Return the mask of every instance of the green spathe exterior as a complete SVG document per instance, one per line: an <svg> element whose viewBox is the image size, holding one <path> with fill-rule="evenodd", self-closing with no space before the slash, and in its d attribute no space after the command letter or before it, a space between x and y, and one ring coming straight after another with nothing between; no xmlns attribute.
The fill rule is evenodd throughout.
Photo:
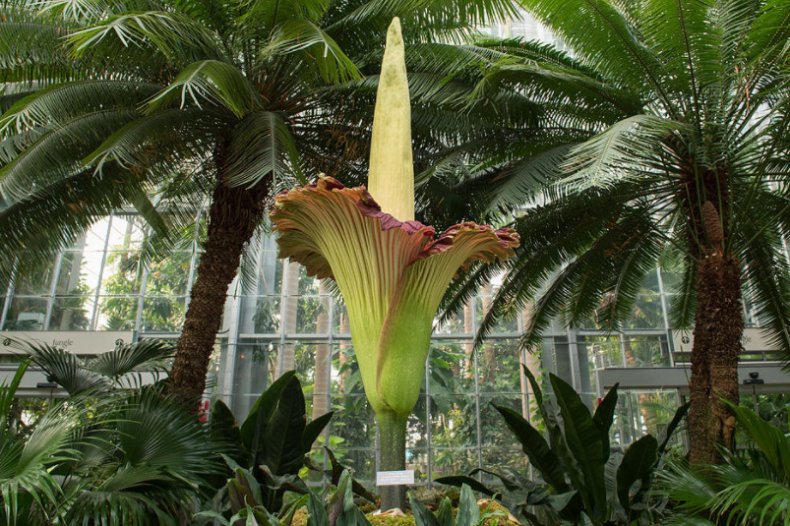
<svg viewBox="0 0 790 526"><path fill-rule="evenodd" d="M378 193L374 197L365 187L347 188L334 178L320 177L317 183L277 195L271 216L278 237L279 255L303 263L309 275L335 280L347 306L352 338L367 398L376 413L381 439L381 470L403 470L406 420L419 396L436 311L449 284L458 271L474 260L493 261L511 257L519 239L512 229L495 229L469 222L456 225L437 236L434 229L414 220L414 183L409 126L408 88L399 20L395 19L390 27L377 100L371 149L370 184ZM402 503L402 495L394 502L382 501L382 508L393 507Z"/></svg>

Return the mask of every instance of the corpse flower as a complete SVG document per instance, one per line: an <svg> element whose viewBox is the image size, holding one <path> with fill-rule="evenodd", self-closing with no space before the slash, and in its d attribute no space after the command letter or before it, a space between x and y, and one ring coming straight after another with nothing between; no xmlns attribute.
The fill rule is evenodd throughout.
<svg viewBox="0 0 790 526"><path fill-rule="evenodd" d="M412 163L409 98L400 25L397 17L390 26L377 96L371 145L369 191L364 187L348 188L332 177L321 177L316 183L277 195L271 215L274 229L278 234L279 256L301 262L311 276L334 279L347 306L352 340L366 395L376 415L380 433L380 465L382 470L404 470L406 421L419 396L435 316L441 300L453 277L475 260L490 262L511 257L520 239L512 229L495 229L469 222L456 225L437 236L434 229L414 220L414 180ZM383 493L382 509L398 506L400 497L389 498Z"/></svg>

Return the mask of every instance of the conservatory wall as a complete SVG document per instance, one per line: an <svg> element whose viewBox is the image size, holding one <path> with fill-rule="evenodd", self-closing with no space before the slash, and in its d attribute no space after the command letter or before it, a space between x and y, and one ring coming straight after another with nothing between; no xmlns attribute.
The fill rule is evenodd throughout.
<svg viewBox="0 0 790 526"><path fill-rule="evenodd" d="M519 364L524 364L536 373L551 371L572 384L592 406L603 393L595 373L605 367L635 367L672 366L672 357L666 311L678 279L670 273L652 273L622 334L596 331L592 320L584 327L567 330L559 320L549 330L538 353L526 355L517 344L529 314L501 322L481 349L472 348L472 339L497 285L486 288L450 321L436 330L427 364L423 392L408 424L408 462L422 482L480 467L525 467L526 460L491 404L505 404L531 418L532 396ZM313 417L334 410L331 426L323 439L362 479L373 480L376 466L376 432L354 359L344 306L324 284L306 276L302 267L278 259L273 237L262 232L250 246L238 278L230 287L221 334L218 339L209 376L209 399L223 399L241 419L264 388L286 370L295 369L305 388L305 395ZM72 248L59 254L44 271L19 276L7 287L0 322L4 333L52 331L128 331L134 339L153 337L176 338L186 311L200 253L197 242L202 222L198 219L193 238L164 260L143 264L146 232L140 217L119 213L98 221ZM645 432L659 432L679 402L676 391L636 391L623 393L614 430L614 443L624 444ZM107 349L77 349L80 354L93 354ZM4 354L6 362L16 358Z"/></svg>

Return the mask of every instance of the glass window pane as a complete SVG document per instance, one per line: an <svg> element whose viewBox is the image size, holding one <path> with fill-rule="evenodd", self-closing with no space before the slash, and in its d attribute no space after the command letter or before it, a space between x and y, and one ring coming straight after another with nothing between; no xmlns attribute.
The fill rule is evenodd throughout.
<svg viewBox="0 0 790 526"><path fill-rule="evenodd" d="M188 284L190 265L192 258L192 252L174 252L169 255L160 261L150 262L148 275L145 290L146 296L165 296L186 295L188 291Z"/></svg>
<svg viewBox="0 0 790 526"><path fill-rule="evenodd" d="M274 374L276 369L277 353L278 346L275 342L267 341L245 340L236 346L234 362L234 382L232 390L234 395L234 403L233 407L234 413L239 420L245 418L254 402L260 395L274 380Z"/></svg>
<svg viewBox="0 0 790 526"><path fill-rule="evenodd" d="M101 290L102 294L111 295L123 295L138 294L140 290L140 285L143 271L139 251L117 252L114 251L107 254L104 273L102 279Z"/></svg>
<svg viewBox="0 0 790 526"><path fill-rule="evenodd" d="M602 369L608 367L624 367L623 350L619 336L583 336L579 338L579 346L585 346L588 358L593 369Z"/></svg>
<svg viewBox="0 0 790 526"><path fill-rule="evenodd" d="M52 277L55 270L55 260L45 266L28 272L23 272L16 276L14 287L14 293L20 295L46 295L50 294Z"/></svg>
<svg viewBox="0 0 790 526"><path fill-rule="evenodd" d="M146 225L143 219L136 215L113 215L108 246L109 250L120 250L141 249L145 238L145 233L144 229Z"/></svg>
<svg viewBox="0 0 790 526"><path fill-rule="evenodd" d="M139 301L137 297L131 296L106 296L99 299L99 312L97 324L97 330L122 331L127 331L134 330L136 320Z"/></svg>
<svg viewBox="0 0 790 526"><path fill-rule="evenodd" d="M491 334L509 334L518 332L518 321L515 316L501 319L492 327ZM495 294L488 294L475 297L476 305L475 313L477 318L477 326L479 327L482 323L485 315L488 311Z"/></svg>
<svg viewBox="0 0 790 526"><path fill-rule="evenodd" d="M469 394L475 394L475 385L474 364L471 358L471 344L455 341L433 341L429 355L430 373L430 391L432 395Z"/></svg>
<svg viewBox="0 0 790 526"><path fill-rule="evenodd" d="M67 295L90 294L95 292L101 270L102 256L101 252L88 252L79 251L75 252L63 252L60 269L55 289L57 295Z"/></svg>
<svg viewBox="0 0 790 526"><path fill-rule="evenodd" d="M180 332L186 309L184 297L165 297L163 298L145 298L143 303L142 324L141 331L165 332Z"/></svg>
<svg viewBox="0 0 790 526"><path fill-rule="evenodd" d="M671 365L668 346L666 340L663 336L630 336L624 338L624 350L627 367L667 367Z"/></svg>
<svg viewBox="0 0 790 526"><path fill-rule="evenodd" d="M3 329L6 330L31 331L44 330L47 308L47 299L27 297L14 297L8 311Z"/></svg>
<svg viewBox="0 0 790 526"><path fill-rule="evenodd" d="M519 393L526 386L522 386L519 348L517 340L490 340L477 351L478 363L479 391L483 393L490 392L500 392Z"/></svg>
<svg viewBox="0 0 790 526"><path fill-rule="evenodd" d="M297 298L296 326L294 331L299 334L327 334L329 331L329 298L325 296L306 296Z"/></svg>
<svg viewBox="0 0 790 526"><path fill-rule="evenodd" d="M643 294L639 294L633 308L633 313L625 325L626 328L635 329L658 329L664 327L664 321L660 295L653 293L647 293Z"/></svg>
<svg viewBox="0 0 790 526"><path fill-rule="evenodd" d="M79 296L59 296L54 298L52 308L48 329L58 331L89 330L95 299L93 295L81 295Z"/></svg>
<svg viewBox="0 0 790 526"><path fill-rule="evenodd" d="M277 252L274 250L265 250L258 253L257 258L248 258L242 263L243 267L242 271L245 278L242 282L244 294L257 295L276 295L280 293L282 289L283 269L283 260L277 258Z"/></svg>
<svg viewBox="0 0 790 526"><path fill-rule="evenodd" d="M242 334L275 334L279 333L281 312L281 299L278 297L245 297L241 299L242 303L239 326Z"/></svg>
<svg viewBox="0 0 790 526"><path fill-rule="evenodd" d="M346 336L350 336L350 328L346 306L341 299L335 298L331 298L334 303L334 323L333 332L335 335Z"/></svg>

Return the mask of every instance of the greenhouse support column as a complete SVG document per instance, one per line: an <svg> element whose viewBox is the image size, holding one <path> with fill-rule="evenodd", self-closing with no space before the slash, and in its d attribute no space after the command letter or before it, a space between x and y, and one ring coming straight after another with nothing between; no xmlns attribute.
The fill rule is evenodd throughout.
<svg viewBox="0 0 790 526"><path fill-rule="evenodd" d="M405 470L405 449L407 416L401 416L389 411L382 411L377 416L379 432L380 456L379 471L398 471ZM381 497L381 509L385 510L397 508L405 509L405 486L380 486L379 490Z"/></svg>

